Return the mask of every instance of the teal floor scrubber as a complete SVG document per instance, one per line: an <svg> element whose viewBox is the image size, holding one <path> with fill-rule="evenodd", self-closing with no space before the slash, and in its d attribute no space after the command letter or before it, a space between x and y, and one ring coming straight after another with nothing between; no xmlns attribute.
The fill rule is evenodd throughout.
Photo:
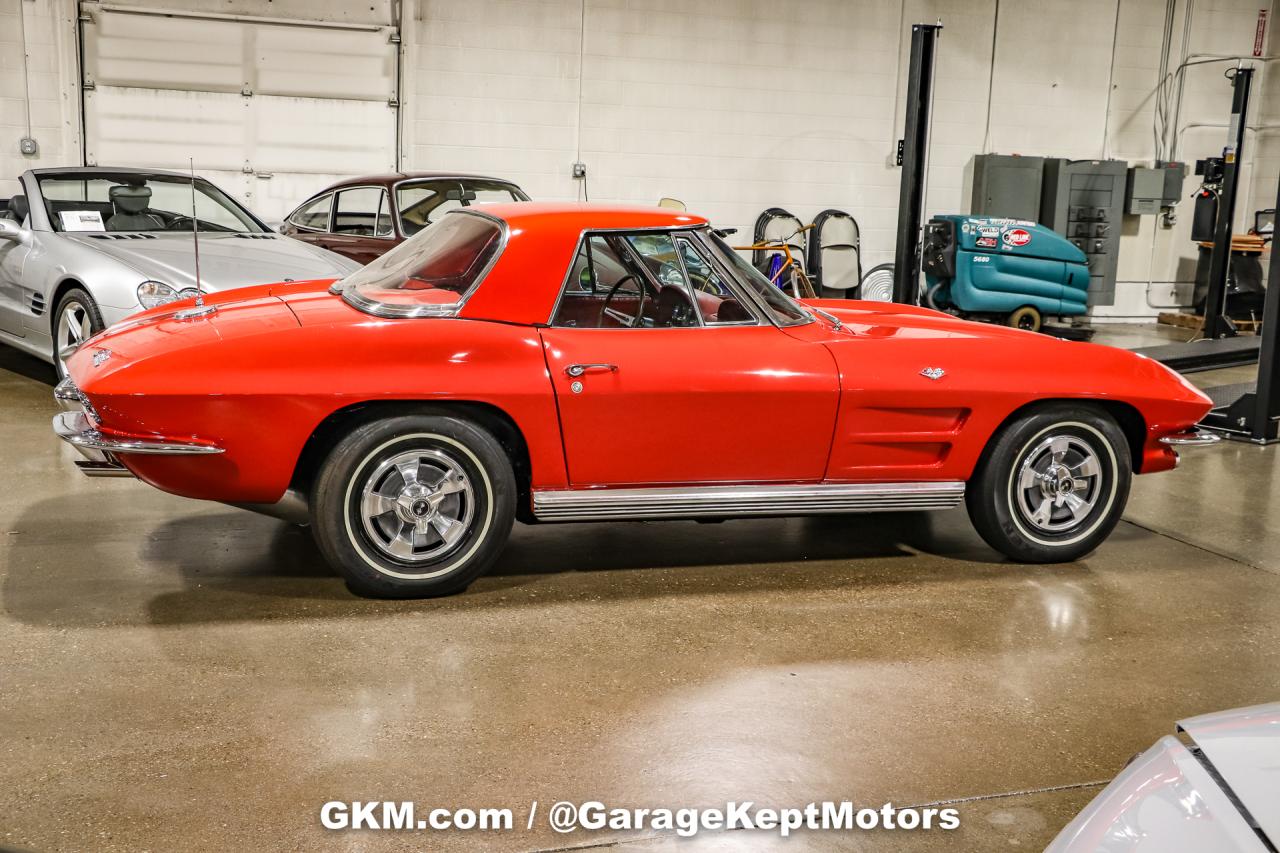
<svg viewBox="0 0 1280 853"><path fill-rule="evenodd" d="M1081 328L1045 326L1044 319L1082 317L1086 312L1090 275L1085 253L1066 238L1045 227L1029 221L980 216L942 215L934 217L925 225L921 264L926 277L926 305L971 319L1002 323L1014 327L1071 337L1083 337Z"/></svg>

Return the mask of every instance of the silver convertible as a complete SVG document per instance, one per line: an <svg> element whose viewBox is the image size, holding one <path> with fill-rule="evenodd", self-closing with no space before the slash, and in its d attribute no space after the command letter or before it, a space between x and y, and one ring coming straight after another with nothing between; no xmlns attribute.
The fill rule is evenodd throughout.
<svg viewBox="0 0 1280 853"><path fill-rule="evenodd" d="M20 177L21 192L0 203L0 340L53 363L65 377L64 361L88 336L138 311L196 294L193 230L199 230L200 288L206 292L268 282L343 277L360 265L336 254L272 232L263 222L207 180L191 177L179 173L119 168L32 169Z"/></svg>

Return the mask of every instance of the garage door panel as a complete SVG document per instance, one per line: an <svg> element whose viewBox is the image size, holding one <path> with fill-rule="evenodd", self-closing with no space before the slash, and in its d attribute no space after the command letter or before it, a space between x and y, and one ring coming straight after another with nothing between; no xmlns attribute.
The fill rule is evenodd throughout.
<svg viewBox="0 0 1280 853"><path fill-rule="evenodd" d="M85 75L95 85L195 90L239 93L246 84L245 68L244 26L191 18L167 17L100 10L93 12L85 27Z"/></svg>
<svg viewBox="0 0 1280 853"><path fill-rule="evenodd" d="M85 93L86 159L89 165L126 165L186 169L191 158L203 169L243 170L245 161L245 124L247 117L246 99L238 95L134 88L101 87Z"/></svg>
<svg viewBox="0 0 1280 853"><path fill-rule="evenodd" d="M386 28L373 31L320 29L278 25L259 27L256 32L256 50L254 54L255 93L385 101L394 98L396 87L396 51L390 40L393 30Z"/></svg>
<svg viewBox="0 0 1280 853"><path fill-rule="evenodd" d="M317 24L310 25L192 16L169 17L153 13L104 9L91 4L84 25L85 77L95 85L103 85L236 93L246 90L256 94L383 101L393 98L396 90L396 50L391 41L394 28L362 28Z"/></svg>
<svg viewBox="0 0 1280 853"><path fill-rule="evenodd" d="M195 14L165 15L161 9L104 7L96 3L81 4L85 64L84 113L87 162L91 165L136 166L185 170L194 159L196 171L246 200L259 216L276 221L316 189L347 175L391 171L396 168L397 109L396 105L397 51L394 28Z"/></svg>
<svg viewBox="0 0 1280 853"><path fill-rule="evenodd" d="M318 102L313 99L253 98L253 118L258 128L253 140L252 163L255 170L314 172L331 172L338 165L345 174L380 172L395 170L395 110L384 103L362 102Z"/></svg>

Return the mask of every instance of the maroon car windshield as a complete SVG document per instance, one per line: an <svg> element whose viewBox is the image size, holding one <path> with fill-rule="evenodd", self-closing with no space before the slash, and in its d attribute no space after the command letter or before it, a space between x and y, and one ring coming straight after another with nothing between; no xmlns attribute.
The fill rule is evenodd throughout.
<svg viewBox="0 0 1280 853"><path fill-rule="evenodd" d="M459 211L451 213L384 255L341 281L338 286L348 302L368 312L389 317L451 316L496 260L503 246L505 230L501 222L490 217L469 212Z"/></svg>

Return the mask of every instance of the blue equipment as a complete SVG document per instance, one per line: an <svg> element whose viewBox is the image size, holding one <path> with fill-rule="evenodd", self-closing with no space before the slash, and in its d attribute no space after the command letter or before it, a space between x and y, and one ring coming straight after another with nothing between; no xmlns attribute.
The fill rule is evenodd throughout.
<svg viewBox="0 0 1280 853"><path fill-rule="evenodd" d="M1046 227L1027 221L983 216L941 215L933 218L926 224L922 252L922 268L926 276L928 305L975 319L993 320L1037 332L1045 316L1070 317L1086 314L1090 274L1085 253L1069 240Z"/></svg>

